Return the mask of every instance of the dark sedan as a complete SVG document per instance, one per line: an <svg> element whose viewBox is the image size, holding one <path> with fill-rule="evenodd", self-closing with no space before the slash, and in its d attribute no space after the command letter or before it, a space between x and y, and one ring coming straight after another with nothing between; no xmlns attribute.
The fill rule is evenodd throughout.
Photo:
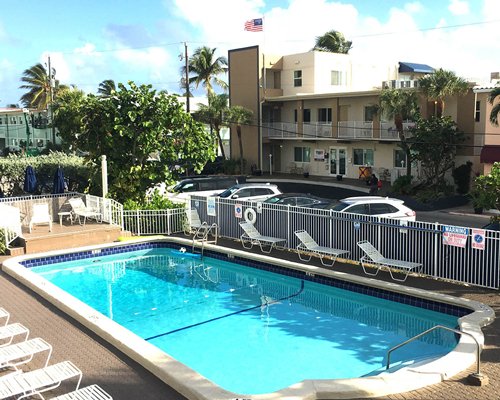
<svg viewBox="0 0 500 400"><path fill-rule="evenodd" d="M273 196L269 198L264 201L266 203L286 205L305 207L317 207L324 204L326 205L331 203L331 200L315 196L310 194L298 193L284 193Z"/></svg>

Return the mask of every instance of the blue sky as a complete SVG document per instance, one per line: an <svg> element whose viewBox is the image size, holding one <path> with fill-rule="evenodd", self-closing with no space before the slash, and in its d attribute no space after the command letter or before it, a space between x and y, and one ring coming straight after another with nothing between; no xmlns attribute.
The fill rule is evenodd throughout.
<svg viewBox="0 0 500 400"><path fill-rule="evenodd" d="M122 82L151 83L156 89L164 89L171 93L179 93L180 70L182 63L179 58L187 41L190 55L199 46L206 45L217 49L217 54L226 56L229 49L259 44L269 53L286 54L311 50L316 37L332 29L342 32L353 42L352 56L367 57L385 62L407 61L428 64L436 68L451 69L464 78L486 81L491 71L500 71L500 20L498 0L424 0L407 2L395 0L348 0L344 1L312 0L146 0L139 2L116 0L93 0L79 1L57 0L25 0L19 3L8 0L0 0L0 107L19 102L22 71L39 62L46 63L49 55L57 77L62 83L75 85L87 92L95 92L100 82L106 79ZM243 30L245 20L264 16L264 33L250 33Z"/></svg>

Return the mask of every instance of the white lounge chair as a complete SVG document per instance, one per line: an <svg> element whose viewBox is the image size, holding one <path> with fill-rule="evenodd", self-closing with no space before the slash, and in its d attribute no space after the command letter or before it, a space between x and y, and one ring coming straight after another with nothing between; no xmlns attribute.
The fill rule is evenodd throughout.
<svg viewBox="0 0 500 400"><path fill-rule="evenodd" d="M348 254L349 251L332 248L318 245L316 241L312 238L306 230L298 230L294 232L298 238L300 242L296 247L298 255L301 260L306 262L310 261L313 255L319 257L323 266L332 267L336 260L338 256L344 254ZM325 258L331 259L331 263L326 263Z"/></svg>
<svg viewBox="0 0 500 400"><path fill-rule="evenodd" d="M193 208L186 211L186 219L184 227L184 233L187 235L194 234L193 239L197 239L206 240L209 233L211 233L214 237L213 243L217 243L218 230L218 226L214 222L211 226L206 222L202 222L199 215L197 209Z"/></svg>
<svg viewBox="0 0 500 400"><path fill-rule="evenodd" d="M74 217L73 219L78 219L79 225L85 225L87 219L93 219L97 222L102 222L102 214L89 207L87 207L81 198L75 198L70 198L68 201L71 206ZM81 222L83 217L83 223Z"/></svg>
<svg viewBox="0 0 500 400"><path fill-rule="evenodd" d="M51 400L112 400L113 398L99 386L94 384L74 391L72 392L61 395L54 398Z"/></svg>
<svg viewBox="0 0 500 400"><path fill-rule="evenodd" d="M36 395L43 399L45 399L41 393L55 389L60 386L63 381L74 378L78 378L76 390L79 388L82 377L82 372L71 361L64 361L43 368L23 373L15 374L11 374L4 377L0 378L0 399L15 398L18 400Z"/></svg>
<svg viewBox="0 0 500 400"><path fill-rule="evenodd" d="M13 323L15 324L10 324L0 327L0 348L11 344L16 336L24 335L24 338L21 340L27 340L29 333L29 329L25 327L19 323Z"/></svg>
<svg viewBox="0 0 500 400"><path fill-rule="evenodd" d="M20 343L12 344L8 346L0 347L0 369L12 367L17 370L18 366L29 363L33 359L36 354L47 352L47 357L44 366L45 368L48 364L52 351L52 346L44 340L40 338L34 338Z"/></svg>
<svg viewBox="0 0 500 400"><path fill-rule="evenodd" d="M0 307L0 326L4 326L7 325L10 318L10 313L6 310L4 308Z"/></svg>
<svg viewBox="0 0 500 400"><path fill-rule="evenodd" d="M360 261L364 271L367 275L376 276L382 268L386 268L389 272L392 279L398 281L405 282L410 272L416 271L418 274L422 268L422 264L418 263L394 259L385 258L368 240L358 241L357 244L363 251L365 255L361 257ZM398 270L406 272L403 279L396 278L393 274L393 270ZM375 272L369 272L366 268L367 265L375 266Z"/></svg>
<svg viewBox="0 0 500 400"><path fill-rule="evenodd" d="M39 203L37 204L33 204L33 213L29 223L29 232L32 233L33 226L38 225L49 225L49 232L53 231L52 230L52 217L49 211L49 203Z"/></svg>
<svg viewBox="0 0 500 400"><path fill-rule="evenodd" d="M285 248L284 244L288 241L285 239L261 235L252 223L246 222L240 222L239 224L244 232L240 237L243 247L247 249L251 249L255 245L259 245L262 252L266 253L270 253L273 248L279 249L283 249ZM284 245L280 245L281 242Z"/></svg>

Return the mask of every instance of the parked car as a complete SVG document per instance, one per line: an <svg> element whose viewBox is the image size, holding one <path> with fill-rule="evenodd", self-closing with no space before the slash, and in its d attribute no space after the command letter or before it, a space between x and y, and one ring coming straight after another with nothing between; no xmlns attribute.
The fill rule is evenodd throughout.
<svg viewBox="0 0 500 400"><path fill-rule="evenodd" d="M271 197L265 200L264 203L277 204L296 206L307 207L320 207L321 204L327 205L331 203L331 200L318 197L310 194L298 193L283 193Z"/></svg>
<svg viewBox="0 0 500 400"><path fill-rule="evenodd" d="M182 180L175 185L166 189L163 187L163 195L175 202L186 202L192 195L207 196L211 196L222 192L226 189L238 183L246 182L246 177L242 176L231 176L215 175L213 176L193 176Z"/></svg>
<svg viewBox="0 0 500 400"><path fill-rule="evenodd" d="M256 183L250 183L246 184L238 184L231 187L216 196L221 198L236 199L240 200L261 201L278 194L281 194L281 192L277 186L267 183L268 184Z"/></svg>
<svg viewBox="0 0 500 400"><path fill-rule="evenodd" d="M375 216L387 218L392 218L409 221L416 221L416 212L405 206L403 200L394 198L375 196L362 196L358 197L350 197L341 200L331 208L335 211Z"/></svg>
<svg viewBox="0 0 500 400"><path fill-rule="evenodd" d="M500 231L500 221L496 220L492 222L490 222L482 227L482 229L484 229L496 231Z"/></svg>

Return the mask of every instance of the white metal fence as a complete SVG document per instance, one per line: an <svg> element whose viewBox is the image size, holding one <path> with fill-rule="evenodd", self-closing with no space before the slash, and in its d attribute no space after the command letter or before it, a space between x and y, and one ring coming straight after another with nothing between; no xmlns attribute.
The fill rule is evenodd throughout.
<svg viewBox="0 0 500 400"><path fill-rule="evenodd" d="M184 223L186 216L184 207L177 209L155 210L123 210L123 229L130 232L135 235L144 235L165 234L167 235L175 233L182 232L184 228Z"/></svg>
<svg viewBox="0 0 500 400"><path fill-rule="evenodd" d="M229 238L238 239L243 233L238 223L244 220L245 210L252 207L257 215L255 226L262 235L277 237L286 239L288 249L295 249L299 242L293 232L304 228L321 245L349 251L348 259L358 262L362 254L356 243L361 240L368 240L378 248L385 257L423 263L423 274L438 278L447 279L473 285L499 289L500 251L500 232L486 231L479 247L473 248L472 243L478 243L473 237L473 229L467 228L465 247L454 246L444 243L443 225L437 223L415 222L408 222L356 214L340 213L331 210L313 209L215 198L215 208L210 207L212 216L207 213L207 198L192 196L191 206L197 209L201 219L209 224L216 223L219 227L219 236Z"/></svg>

